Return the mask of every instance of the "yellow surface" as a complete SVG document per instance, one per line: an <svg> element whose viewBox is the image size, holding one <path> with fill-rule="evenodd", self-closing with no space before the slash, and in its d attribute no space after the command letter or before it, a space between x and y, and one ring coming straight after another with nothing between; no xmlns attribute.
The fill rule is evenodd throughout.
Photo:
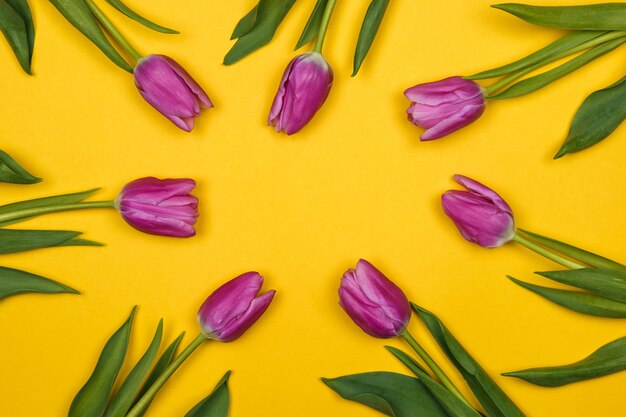
<svg viewBox="0 0 626 417"><path fill-rule="evenodd" d="M103 248L58 248L1 257L1 264L42 274L80 289L84 295L23 295L0 301L0 415L9 417L66 415L70 402L92 370L104 342L138 303L130 358L136 360L147 345L159 318L164 317L167 341L186 329L188 342L197 331L195 314L200 303L217 285L243 271L256 269L266 276L266 287L279 290L274 304L260 322L237 343L204 345L167 384L148 415L181 416L209 391L227 368L232 370L232 417L308 416L377 416L373 410L342 400L320 382L319 378L376 370L405 371L383 348L385 342L369 338L350 322L337 305L336 291L342 272L363 256L377 265L405 290L412 300L436 312L530 417L623 415L626 373L552 390L497 376L501 372L574 361L624 334L624 321L585 317L557 307L508 282L505 273L537 282L531 272L558 268L518 246L487 250L465 242L439 208L439 194L452 186L451 174L463 173L491 185L505 197L516 212L518 224L624 261L623 244L626 234L624 179L624 127L598 147L552 162L575 109L590 92L610 84L622 76L624 51L617 51L538 93L516 100L492 103L480 121L451 137L432 143L418 143L419 130L405 121L405 87L455 74L468 74L515 59L560 36L558 31L533 27L488 7L492 0L392 1L374 48L357 78L349 77L358 28L368 3L339 0L324 50L337 75L328 102L309 126L292 138L277 134L264 124L278 82L314 1L298 1L272 44L231 67L221 66L232 28L254 1L131 1L147 15L182 32L179 36L159 35L110 12L141 51L166 53L178 59L203 85L217 107L200 118L192 135L178 130L140 99L130 76L113 65L60 16L48 2L31 1L38 31L32 79L22 73L4 40L0 44L2 99L0 103L2 147L45 182L32 186L1 185L2 203L102 186L99 197L111 199L125 182L146 175L196 178L202 206L197 238L185 240L148 236L131 229L111 210L50 215L23 226L85 231L85 237L107 243ZM443 359L416 320L411 329L443 364ZM584 3L572 0L552 0L550 5Z"/></svg>

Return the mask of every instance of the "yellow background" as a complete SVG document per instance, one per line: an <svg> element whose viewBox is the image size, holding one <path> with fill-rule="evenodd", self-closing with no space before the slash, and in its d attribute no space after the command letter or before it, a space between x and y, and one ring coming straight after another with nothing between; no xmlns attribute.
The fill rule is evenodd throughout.
<svg viewBox="0 0 626 417"><path fill-rule="evenodd" d="M194 316L202 300L222 282L246 270L259 270L279 295L263 319L237 343L204 345L167 384L148 414L155 417L184 415L231 368L232 417L309 416L377 416L375 412L339 398L318 379L373 370L405 371L382 347L386 343L364 335L338 307L336 292L341 274L361 257L371 260L404 289L412 300L436 312L530 417L623 415L626 373L550 390L498 376L499 372L577 361L602 345L624 335L624 321L586 317L555 306L507 281L505 274L540 283L531 272L559 267L515 245L488 251L463 240L440 209L439 195L453 186L453 173L467 174L497 189L514 208L519 225L625 261L624 128L586 152L552 161L577 107L591 91L611 84L622 76L624 53L621 49L535 94L505 102L492 102L480 121L450 137L431 143L419 143L420 130L406 122L404 89L416 83L475 72L519 58L562 35L558 31L537 28L489 7L491 0L392 1L373 49L357 78L349 78L355 41L368 2L339 0L324 50L335 71L335 85L324 107L302 132L289 138L266 127L266 117L279 80L314 2L299 0L270 45L231 67L221 65L233 27L255 1L129 1L144 14L183 33L175 37L154 33L102 6L143 53L167 53L182 63L207 91L216 106L201 117L191 135L178 130L141 99L129 74L118 69L61 17L48 1L31 1L38 30L32 79L21 72L5 41L0 42L1 146L45 182L31 186L0 185L2 203L102 186L98 197L111 200L126 181L145 176L196 178L201 206L197 237L187 240L148 236L129 228L112 209L59 214L31 221L23 226L85 231L85 237L107 243L103 248L57 248L4 256L0 263L57 279L82 291L84 295L23 295L0 301L0 414L9 417L66 415L71 400L91 373L103 344L138 303L130 358L136 361L147 345L159 318L164 317L166 342L185 329L188 342L198 331ZM415 334L453 374L417 320L411 326ZM573 0L551 0L552 6L585 2Z"/></svg>

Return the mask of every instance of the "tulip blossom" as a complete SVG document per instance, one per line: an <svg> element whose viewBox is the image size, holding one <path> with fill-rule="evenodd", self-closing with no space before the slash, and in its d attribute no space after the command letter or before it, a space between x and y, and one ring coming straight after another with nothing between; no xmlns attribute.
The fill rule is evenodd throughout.
<svg viewBox="0 0 626 417"><path fill-rule="evenodd" d="M149 55L139 60L134 70L134 76L135 84L143 98L156 109L181 129L190 132L194 126L194 119L199 116L203 108L212 108L213 106L208 96L193 78L174 60L164 55Z"/></svg>
<svg viewBox="0 0 626 417"><path fill-rule="evenodd" d="M404 332L411 317L411 308L407 299L402 290L391 281L370 263L364 260L359 260L355 269L349 269L343 276L339 290L340 305L352 320L366 333L377 338L389 338L397 336Z"/></svg>
<svg viewBox="0 0 626 417"><path fill-rule="evenodd" d="M483 113L485 109L485 100L482 87L476 83L458 76L454 76L439 81L416 85L406 90L404 94L412 103L406 112L410 122L427 130L421 135L420 140L425 141L441 138L477 120Z"/></svg>
<svg viewBox="0 0 626 417"><path fill-rule="evenodd" d="M197 317L203 333L207 338L225 342L229 342L238 338L261 317L272 301L276 291L271 290L259 296L263 281L262 276L256 272L246 272L223 285L207 298L200 308Z"/></svg>
<svg viewBox="0 0 626 417"><path fill-rule="evenodd" d="M194 225L199 215L198 210L198 199L189 193L195 188L196 182L191 179L159 179L152 177L146 177L131 182L124 187L115 201L115 206L125 221L134 228L146 233L165 236L178 237L190 237L195 235Z"/></svg>
<svg viewBox="0 0 626 417"><path fill-rule="evenodd" d="M313 117L325 101L330 91L333 81L333 70L320 53L316 52L310 52L298 56L291 61L284 73L277 93L274 99L268 119L268 125L273 125L278 132L283 131L289 135L296 133L304 127Z"/></svg>
<svg viewBox="0 0 626 417"><path fill-rule="evenodd" d="M467 190L452 190L445 192L442 196L442 203L443 209L447 216L451 218L465 239L484 247L491 248L499 247L515 238L515 224L511 208L496 192L476 181L461 175L454 175L455 181L464 186Z"/></svg>

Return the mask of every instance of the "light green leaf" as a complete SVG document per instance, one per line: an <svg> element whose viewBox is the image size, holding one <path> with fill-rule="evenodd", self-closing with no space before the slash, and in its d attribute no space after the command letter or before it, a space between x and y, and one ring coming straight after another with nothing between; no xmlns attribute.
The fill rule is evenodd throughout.
<svg viewBox="0 0 626 417"><path fill-rule="evenodd" d="M317 0L313 10L297 43L295 50L300 49L300 48L314 39L318 33L321 22L328 0Z"/></svg>
<svg viewBox="0 0 626 417"><path fill-rule="evenodd" d="M124 58L120 55L107 38L90 10L83 0L49 0L68 21L99 48L114 64L132 74L133 69Z"/></svg>
<svg viewBox="0 0 626 417"><path fill-rule="evenodd" d="M584 314L601 317L614 318L626 318L626 304L611 300L607 298L592 294L544 287L518 280L510 276L508 278L517 284L553 302L571 310Z"/></svg>
<svg viewBox="0 0 626 417"><path fill-rule="evenodd" d="M626 304L626 272L622 271L593 269L578 269L574 270L569 270L545 272L536 272L540 275L560 283L584 289L601 296Z"/></svg>
<svg viewBox="0 0 626 417"><path fill-rule="evenodd" d="M369 51L381 24L384 17L384 15L389 4L389 0L372 0L368 9L361 28L354 57L353 70L352 76L356 75L361 67L362 63Z"/></svg>
<svg viewBox="0 0 626 417"><path fill-rule="evenodd" d="M105 0L110 4L119 11L128 17L149 28L158 32L169 34L178 34L179 32L175 30L159 25L143 17L131 9L127 6L120 0Z"/></svg>
<svg viewBox="0 0 626 417"><path fill-rule="evenodd" d="M26 293L35 293L54 294L63 293L80 294L78 291L62 284L44 277L19 270L5 267L0 267L0 300L10 296Z"/></svg>
<svg viewBox="0 0 626 417"><path fill-rule="evenodd" d="M256 23L257 19L258 5L257 5L242 18L240 20L236 26L232 34L230 39L233 40L241 37L250 32L254 27Z"/></svg>
<svg viewBox="0 0 626 417"><path fill-rule="evenodd" d="M28 230L0 229L0 254L5 254L21 252L35 249L59 246L91 246L98 245L98 243L76 238L82 232L68 231L44 230Z"/></svg>
<svg viewBox="0 0 626 417"><path fill-rule="evenodd" d="M229 412L230 398L229 391L227 382L232 371L228 371L217 384L212 393L201 401L188 412L184 417L227 417Z"/></svg>
<svg viewBox="0 0 626 417"><path fill-rule="evenodd" d="M608 375L619 371L626 370L626 336L607 344L596 351L581 361L568 365L562 366L535 368L521 371L505 373L503 375L522 379L533 384L548 387L555 387Z"/></svg>
<svg viewBox="0 0 626 417"><path fill-rule="evenodd" d="M31 74L30 61L30 54L29 43L26 24L18 12L5 0L0 0L0 29L6 38L14 53L21 67L26 73Z"/></svg>
<svg viewBox="0 0 626 417"><path fill-rule="evenodd" d="M32 175L17 163L10 155L5 152L0 150L0 182L4 182L18 184L32 184L40 182L41 178L36 177Z"/></svg>
<svg viewBox="0 0 626 417"><path fill-rule="evenodd" d="M91 376L75 397L71 405L69 412L68 417L99 417L103 416L108 403L117 376L122 366L127 352L132 324L132 322L136 309L135 305L126 322L113 334L104 347L94 370Z"/></svg>

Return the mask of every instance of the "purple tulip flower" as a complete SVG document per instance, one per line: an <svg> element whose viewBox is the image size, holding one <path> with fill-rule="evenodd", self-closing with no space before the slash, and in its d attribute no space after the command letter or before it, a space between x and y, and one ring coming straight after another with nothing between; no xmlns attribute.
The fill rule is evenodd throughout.
<svg viewBox="0 0 626 417"><path fill-rule="evenodd" d="M208 96L193 78L174 60L164 55L150 55L140 59L134 71L135 84L143 98L156 109L181 129L190 132L194 126L194 119L199 116L202 108L212 108L213 106Z"/></svg>
<svg viewBox="0 0 626 417"><path fill-rule="evenodd" d="M221 286L207 298L200 308L197 317L203 332L207 338L224 342L229 342L238 338L260 318L272 301L275 294L273 289L259 296L263 281L262 276L256 272L247 272L235 278Z"/></svg>
<svg viewBox="0 0 626 417"><path fill-rule="evenodd" d="M419 138L423 141L438 139L474 122L482 115L485 109L485 100L482 87L476 83L457 76L438 81L417 85L406 90L404 94L412 103L407 111L409 121L427 130Z"/></svg>
<svg viewBox="0 0 626 417"><path fill-rule="evenodd" d="M443 209L447 216L451 218L465 239L478 244L483 247L492 248L498 247L512 240L515 234L515 225L512 210L508 204L494 191L480 183L464 176L454 175L455 181L467 188L467 191L453 190L445 192L442 196L442 203Z"/></svg>
<svg viewBox="0 0 626 417"><path fill-rule="evenodd" d="M146 233L165 236L178 237L190 237L195 235L194 225L199 215L198 210L198 199L189 193L195 188L196 182L191 179L159 179L152 177L146 177L131 182L124 187L115 201L115 205L125 221L134 228Z"/></svg>
<svg viewBox="0 0 626 417"><path fill-rule="evenodd" d="M402 290L391 281L370 263L364 260L359 260L355 269L349 269L343 276L339 290L340 305L352 320L366 333L377 338L389 338L397 336L404 332L409 322L411 315L411 308L407 299Z"/></svg>
<svg viewBox="0 0 626 417"><path fill-rule="evenodd" d="M268 118L268 125L273 125L278 132L283 131L289 135L298 132L309 122L325 101L330 91L333 81L333 73L332 69L320 53L310 52L296 57L290 62L283 75Z"/></svg>

